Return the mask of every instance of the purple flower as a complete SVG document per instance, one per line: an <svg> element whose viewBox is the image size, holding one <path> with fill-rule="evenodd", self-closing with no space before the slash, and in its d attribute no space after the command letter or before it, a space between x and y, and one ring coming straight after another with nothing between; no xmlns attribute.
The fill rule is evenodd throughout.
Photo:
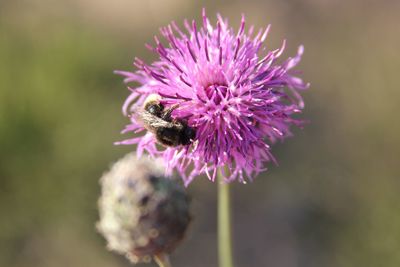
<svg viewBox="0 0 400 267"><path fill-rule="evenodd" d="M303 50L303 46L299 47L296 56L280 63L276 62L285 48L285 40L281 48L269 51L264 43L270 28L261 29L255 34L253 25L246 33L244 16L237 32L228 26L227 20L218 15L216 26L212 26L203 9L202 27L198 27L193 19L191 23L184 21L186 32L182 31L174 22L160 30L168 45L163 44L155 37L156 47L146 46L159 55L159 59L149 66L137 58L133 64L139 69L135 72L115 71L125 77L125 83L137 82L141 86L128 88L132 92L123 105L123 113L132 119L123 131L136 133L146 131L142 123L130 114L142 106L146 98L151 94L159 94L165 107L178 107L171 112L174 119L187 121L188 125L196 130L196 137L193 143L185 146L169 147L158 146L152 133L146 132L141 136L120 142L116 144L138 144L137 152L140 156L145 151L155 157L163 157L167 165L167 174L170 175L174 169L178 171L187 186L198 174L204 173L214 182L218 167L227 166L230 173L222 173L227 181L239 180L244 183L246 177L250 179L265 169L265 162L276 161L270 151L270 144L291 135L289 127L293 124L301 127L302 121L291 116L300 112L304 105L299 92L309 86L291 70L299 63Z"/></svg>

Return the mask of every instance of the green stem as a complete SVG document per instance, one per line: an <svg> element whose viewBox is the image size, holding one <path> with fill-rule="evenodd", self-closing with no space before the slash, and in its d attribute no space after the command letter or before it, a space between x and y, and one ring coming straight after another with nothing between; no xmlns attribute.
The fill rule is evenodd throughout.
<svg viewBox="0 0 400 267"><path fill-rule="evenodd" d="M160 267L172 267L171 263L170 262L169 257L168 255L164 253L161 253L156 255L155 254L154 259L159 266Z"/></svg>
<svg viewBox="0 0 400 267"><path fill-rule="evenodd" d="M219 267L233 267L232 250L231 230L230 197L229 184L224 181L222 177L221 170L219 170L218 177L218 245L219 263ZM224 174L227 174L226 170Z"/></svg>

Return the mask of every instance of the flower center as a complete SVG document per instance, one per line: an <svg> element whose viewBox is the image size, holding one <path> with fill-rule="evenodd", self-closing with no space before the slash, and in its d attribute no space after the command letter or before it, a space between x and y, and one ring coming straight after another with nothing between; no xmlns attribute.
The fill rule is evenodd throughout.
<svg viewBox="0 0 400 267"><path fill-rule="evenodd" d="M221 102L223 98L225 98L228 91L228 82L224 73L223 69L218 65L207 65L202 68L196 70L196 73L198 84L203 87L205 93L208 99L213 102L217 105Z"/></svg>
<svg viewBox="0 0 400 267"><path fill-rule="evenodd" d="M225 98L228 90L226 85L218 84L210 84L204 88L206 94L210 101L212 101L217 105L219 105L223 98Z"/></svg>

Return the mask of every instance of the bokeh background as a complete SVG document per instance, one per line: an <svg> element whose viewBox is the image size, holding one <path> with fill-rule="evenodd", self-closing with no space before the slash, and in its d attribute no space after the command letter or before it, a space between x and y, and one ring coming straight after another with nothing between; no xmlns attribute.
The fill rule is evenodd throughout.
<svg viewBox="0 0 400 267"><path fill-rule="evenodd" d="M303 117L312 121L302 130L295 129L295 137L274 146L273 151L279 161L279 167L273 166L251 184L233 186L234 207L235 257L238 266L309 267L375 266L400 267L400 120L398 115L400 98L400 1L330 1L326 0L250 1L197 1L175 0L163 1L107 0L0 0L0 266L9 267L109 267L130 266L126 259L105 250L105 241L94 229L97 218L98 179L111 163L134 148L113 146L112 142L125 138L118 133L127 121L121 114L120 107L128 93L120 78L111 72L115 69L130 69L133 58L139 56L149 61L156 59L143 45L151 41L158 28L174 20L181 22L185 17L200 20L201 7L205 6L212 21L219 10L237 28L241 13L246 13L247 25L254 24L259 27L272 23L269 46L276 49L285 37L289 43L285 56L293 56L299 44L304 44L306 49L300 68L305 79L311 82L311 89L305 93L306 107ZM216 227L216 186L201 176L188 188L192 196L195 219L185 241L172 256L174 266L211 267L217 264Z"/></svg>

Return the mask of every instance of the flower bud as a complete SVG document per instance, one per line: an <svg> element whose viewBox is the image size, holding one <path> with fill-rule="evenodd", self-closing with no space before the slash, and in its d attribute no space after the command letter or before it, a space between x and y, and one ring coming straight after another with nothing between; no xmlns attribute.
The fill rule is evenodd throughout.
<svg viewBox="0 0 400 267"><path fill-rule="evenodd" d="M164 167L162 163L145 157L139 158L132 154L128 154L113 165L110 171L101 178L102 193L99 202L100 220L97 225L98 230L107 240L109 249L125 255L133 262L146 261L155 255L170 253L182 239L191 219L189 212L189 199L183 187L170 179L164 177Z"/></svg>

